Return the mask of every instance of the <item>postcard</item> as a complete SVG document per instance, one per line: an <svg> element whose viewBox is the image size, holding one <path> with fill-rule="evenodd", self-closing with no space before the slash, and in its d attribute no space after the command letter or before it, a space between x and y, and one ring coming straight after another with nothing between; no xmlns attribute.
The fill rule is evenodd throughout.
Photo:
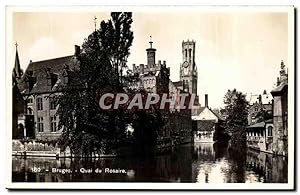
<svg viewBox="0 0 300 195"><path fill-rule="evenodd" d="M37 7L7 6L6 11L6 40L7 136L7 189L76 189L185 190L294 190L295 143L295 106L294 6L163 6L99 6Z"/></svg>

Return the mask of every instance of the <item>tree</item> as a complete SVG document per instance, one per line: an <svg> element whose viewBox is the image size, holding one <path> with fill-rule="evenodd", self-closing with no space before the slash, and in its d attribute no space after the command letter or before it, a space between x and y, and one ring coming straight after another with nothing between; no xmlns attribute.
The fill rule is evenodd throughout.
<svg viewBox="0 0 300 195"><path fill-rule="evenodd" d="M101 22L100 29L96 30L85 39L80 52L77 57L80 66L72 71L72 76L67 85L61 88L62 94L57 99L59 105L58 114L60 119L59 124L59 128L63 128L62 135L60 141L61 147L69 146L73 153L89 155L95 152L99 153L108 152L122 144L125 132L124 112L116 110L108 111L101 110L98 105L101 94L108 92L113 93L122 92L123 89L121 83L120 74L126 66L127 59L133 38L133 32L131 31L132 17L132 13L112 12L110 20Z"/></svg>
<svg viewBox="0 0 300 195"><path fill-rule="evenodd" d="M145 157L153 155L155 152L156 147L158 143L158 137L160 133L166 125L167 121L164 117L167 113L164 111L160 110L159 105L151 105L148 110L143 110L133 109L130 114L130 120L134 129L133 136L133 142L132 144L133 148L132 152L136 155ZM143 90L138 90L145 98L148 93L147 91Z"/></svg>
<svg viewBox="0 0 300 195"><path fill-rule="evenodd" d="M246 100L245 95L235 89L233 90L228 90L224 97L224 101L225 107L223 111L223 112L225 116L225 130L231 137L231 145L234 146L245 146L246 142L246 132L248 111L247 106L248 108L248 103Z"/></svg>

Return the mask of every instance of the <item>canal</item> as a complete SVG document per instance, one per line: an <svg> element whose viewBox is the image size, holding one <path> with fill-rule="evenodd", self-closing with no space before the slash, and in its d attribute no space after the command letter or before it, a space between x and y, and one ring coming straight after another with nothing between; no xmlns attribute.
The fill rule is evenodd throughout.
<svg viewBox="0 0 300 195"><path fill-rule="evenodd" d="M41 157L24 159L20 157L13 157L12 168L12 182L99 182L103 181L108 182L182 182L205 183L253 183L257 182L268 183L287 183L288 163L286 158L255 151L248 150L241 154L228 150L225 146L205 143L198 143L176 146L170 152L150 158L127 158L123 157L95 159L45 158Z"/></svg>

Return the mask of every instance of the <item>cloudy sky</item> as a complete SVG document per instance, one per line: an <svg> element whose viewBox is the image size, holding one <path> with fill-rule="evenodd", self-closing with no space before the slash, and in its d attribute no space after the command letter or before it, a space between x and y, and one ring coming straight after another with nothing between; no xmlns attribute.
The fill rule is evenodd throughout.
<svg viewBox="0 0 300 195"><path fill-rule="evenodd" d="M278 12L202 12L198 10L180 11L170 11L164 10L157 11L138 11L133 13L133 22L134 40L131 49L131 54L128 60L129 68L133 63L137 64L146 63L146 53L145 49L149 47L149 36L152 35L153 45L157 50L156 60L166 60L168 65L171 69L171 81L179 81L179 69L182 62L181 44L183 40L196 40L196 63L198 70L198 93L202 106L204 102L204 94L208 94L210 107L219 107L223 105L223 97L227 90L235 88L245 93L261 94L265 88L269 92L273 87L278 75L281 60L288 61L288 13ZM13 15L12 36L13 44L17 41L21 66L25 70L30 60L36 61L64 56L73 54L75 44L81 45L83 41L94 29L93 19L95 15L98 19L98 27L101 20L106 20L110 17L110 13L97 12L15 12ZM15 54L15 49L12 49L11 53ZM11 59L12 65L15 59Z"/></svg>

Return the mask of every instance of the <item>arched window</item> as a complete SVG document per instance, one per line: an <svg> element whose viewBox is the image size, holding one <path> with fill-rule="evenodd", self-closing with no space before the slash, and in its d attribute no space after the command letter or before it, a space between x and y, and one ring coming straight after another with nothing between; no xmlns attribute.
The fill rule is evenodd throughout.
<svg viewBox="0 0 300 195"><path fill-rule="evenodd" d="M270 126L268 128L268 136L272 136L272 132L273 128L274 127Z"/></svg>

